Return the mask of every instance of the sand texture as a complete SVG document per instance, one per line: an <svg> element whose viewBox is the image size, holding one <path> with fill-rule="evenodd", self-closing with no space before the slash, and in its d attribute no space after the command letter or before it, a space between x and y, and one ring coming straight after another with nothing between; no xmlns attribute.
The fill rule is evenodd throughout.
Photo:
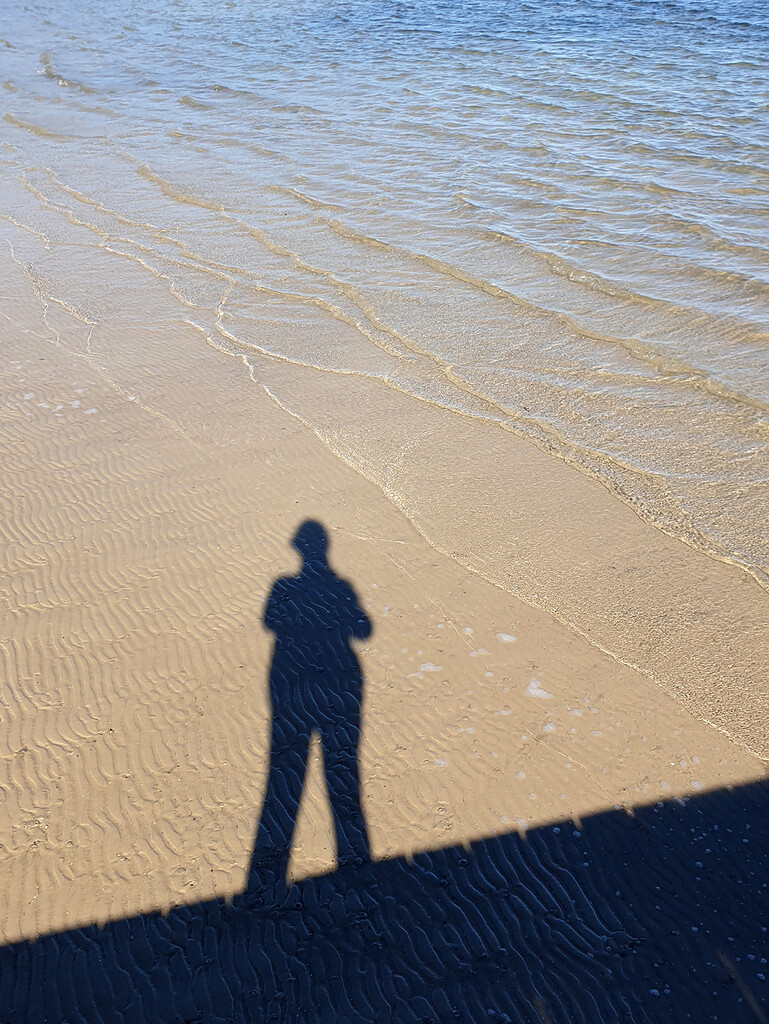
<svg viewBox="0 0 769 1024"><path fill-rule="evenodd" d="M5 259L0 399L3 482L0 492L0 779L5 811L0 821L0 1022L365 1021L765 1021L769 858L765 699L760 692L766 593L747 575L668 539L597 485L558 461L548 478L542 449L512 438L496 470L519 480L509 508L483 520L501 537L493 566L476 566L461 545L484 518L485 502L466 466L492 454L481 441L456 438L457 460L427 459L445 443L439 420L410 424L412 443L383 490L366 472L366 429L385 440L408 426L379 394L375 405L364 384L308 389L300 371L267 362L260 371L217 350L166 306L165 290L124 288L98 329L39 298L19 263ZM303 780L285 781L252 862L271 761L271 708L281 679L302 692L284 712L279 745L287 766L311 752L301 805L289 807ZM327 560L307 575L291 539L306 521L321 524L329 539ZM332 820L340 805L365 818L364 843ZM570 625L569 602L592 608L596 629L590 637ZM269 847L286 845L295 824L286 885ZM303 622L276 671L275 636L288 637ZM291 407L304 387L303 410L317 407L312 429ZM146 332L148 306L162 329L162 348ZM331 422L346 400L346 432ZM307 674L337 681L311 690ZM361 799L348 803L358 773ZM746 690L729 688L742 671ZM271 593L285 611L269 612ZM707 657L719 671L701 675Z"/></svg>
<svg viewBox="0 0 769 1024"><path fill-rule="evenodd" d="M410 862L400 858L301 882L282 903L253 899L216 900L45 937L38 942L0 949L1 997L17 1012L6 1019L36 1023L57 1020L169 1022L184 1021L418 1022L431 1021L611 1022L622 1021L764 1021L766 1002L760 995L761 976L766 974L766 929L755 912L765 899L767 858L766 785L732 793L711 793L682 807L674 803L641 810L634 818L614 811L586 819L580 831L569 824L535 830L524 840L514 834L419 855Z"/></svg>

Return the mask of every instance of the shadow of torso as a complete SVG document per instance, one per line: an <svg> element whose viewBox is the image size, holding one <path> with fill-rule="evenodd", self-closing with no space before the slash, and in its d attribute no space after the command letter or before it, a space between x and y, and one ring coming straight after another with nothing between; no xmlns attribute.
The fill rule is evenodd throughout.
<svg viewBox="0 0 769 1024"><path fill-rule="evenodd" d="M296 577L285 577L276 581L268 600L264 618L265 625L276 635L270 675L270 691L273 713L286 712L298 715L305 724L312 726L340 726L346 708L352 712L360 707L363 679L357 656L350 646L351 637L366 638L371 633L368 619L359 607L352 587L334 574L326 563L305 566Z"/></svg>

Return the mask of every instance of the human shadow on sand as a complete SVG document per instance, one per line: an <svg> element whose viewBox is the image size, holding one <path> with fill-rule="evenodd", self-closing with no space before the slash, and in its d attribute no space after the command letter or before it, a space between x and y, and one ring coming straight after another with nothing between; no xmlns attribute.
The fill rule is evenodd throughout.
<svg viewBox="0 0 769 1024"><path fill-rule="evenodd" d="M265 605L264 624L276 636L269 678L272 721L268 782L247 882L247 896L263 893L268 877L280 888L285 880L292 837L304 781L312 734L319 735L340 863L362 865L369 860L368 838L361 803L358 755L363 678L358 659L350 644L351 638L368 639L372 627L351 585L336 575L328 563L328 538L322 525L309 519L300 526L291 542L303 559L298 575L277 579Z"/></svg>
<svg viewBox="0 0 769 1024"><path fill-rule="evenodd" d="M299 574L276 581L266 605L265 622L276 636L270 679L273 717L270 777L245 891L233 900L216 899L46 935L0 948L0 1023L5 1024L415 1024L654 1024L767 1022L769 978L769 783L763 781L633 809L604 811L576 824L570 820L390 860L369 861L357 765L363 675L349 643L371 628L352 591L328 566L323 528L308 522L293 539L304 560ZM284 888L282 882L313 729L320 735L342 864L337 871Z"/></svg>

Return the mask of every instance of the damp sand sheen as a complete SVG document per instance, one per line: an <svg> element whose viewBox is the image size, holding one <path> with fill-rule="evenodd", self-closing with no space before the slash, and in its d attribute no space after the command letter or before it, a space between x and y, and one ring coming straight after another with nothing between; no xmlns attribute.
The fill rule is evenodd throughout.
<svg viewBox="0 0 769 1024"><path fill-rule="evenodd" d="M0 427L0 790L0 931L4 945L237 897L244 889L270 762L269 669L274 639L262 622L272 584L300 567L290 539L307 519L327 530L331 569L353 587L372 634L353 642L364 680L358 771L373 868L515 835L523 842L546 829L574 832L607 811L633 816L767 783L769 752L769 267L759 127L750 125L746 85L763 74L740 27L719 22L722 46L737 49L732 95L712 100L710 128L686 134L697 92L661 113L666 62L655 86L628 60L612 82L595 37L587 67L573 61L535 88L536 50L511 46L519 28L497 9L483 42L479 25L440 24L406 5L398 23L362 4L346 26L356 59L339 64L340 23L297 2L290 29L268 3L258 24L234 8L217 21L206 4L189 2L178 24L118 3L99 23L75 0L45 20L33 5L3 30ZM338 858L319 741L314 737L291 850L289 881L334 876ZM609 118L598 140L579 129L580 108ZM392 32L391 63L384 69L366 39ZM767 998L732 963L746 1007ZM695 28L684 18L662 33L681 47ZM643 48L628 7L624 49ZM676 877L679 900L694 905L696 884ZM494 54L498 90L484 76L483 49ZM202 51L191 46L192 23L210 33ZM769 33L765 15L752 10L754 39ZM758 881L749 898L767 901Z"/></svg>

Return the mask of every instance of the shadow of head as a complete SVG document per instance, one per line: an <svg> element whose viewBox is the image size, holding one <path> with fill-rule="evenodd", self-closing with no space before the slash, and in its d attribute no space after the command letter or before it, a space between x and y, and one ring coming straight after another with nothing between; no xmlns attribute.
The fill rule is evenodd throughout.
<svg viewBox="0 0 769 1024"><path fill-rule="evenodd" d="M323 526L315 520L305 520L298 528L291 541L292 546L297 550L306 563L321 562L326 562L328 546L328 536Z"/></svg>

